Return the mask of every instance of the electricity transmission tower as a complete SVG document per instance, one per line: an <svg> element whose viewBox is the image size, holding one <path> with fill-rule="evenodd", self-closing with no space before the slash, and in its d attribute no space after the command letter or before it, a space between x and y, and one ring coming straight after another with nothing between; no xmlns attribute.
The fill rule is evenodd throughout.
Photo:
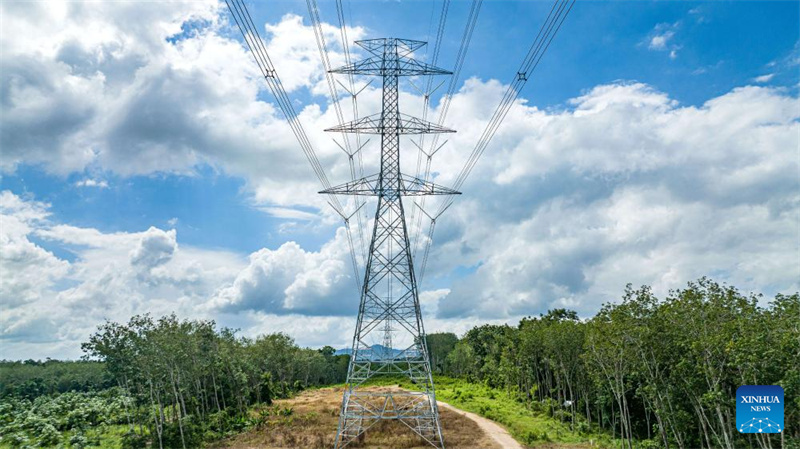
<svg viewBox="0 0 800 449"><path fill-rule="evenodd" d="M400 76L444 75L452 73L413 59L411 53L423 46L424 42L404 39L386 38L355 42L372 56L332 71L341 74L380 76L383 82L382 111L330 129L325 131L373 134L381 135L380 172L321 192L327 194L377 196L378 202L361 295L360 304L336 439L336 449L342 448L360 437L369 428L381 420L398 420L436 448L444 448L417 288L404 210L403 196L452 195L459 192L401 173L400 166L400 135L405 134L445 133L453 131L423 120L400 113L398 101L398 84ZM419 388L418 392L392 390L379 391L362 389L366 381L377 376L406 376Z"/></svg>
<svg viewBox="0 0 800 449"><path fill-rule="evenodd" d="M423 179L402 173L400 167L400 135L455 132L439 125L399 113L398 84L400 76L447 75L451 72L415 60L409 55L426 44L419 41L391 38L356 41L372 56L351 64L345 47L346 66L329 72L350 75L354 115L358 115L352 75L380 76L383 82L382 112L344 123L337 104L338 98L331 76L328 81L340 125L325 131L381 135L380 173L356 179L352 156L363 148L359 142L355 151L349 151L349 142L345 140L346 151L350 157L352 182L332 187L290 100L243 0L224 0L271 91L320 182L331 199L330 204L345 221L353 264L358 279L356 257L350 234L349 219L336 195L378 196L378 202L361 293L360 305L336 439L336 449L343 448L363 435L370 427L383 420L398 420L433 446L440 449L444 447L425 337L402 196L456 195L485 150L574 5L575 0L556 0L501 101L495 110L451 189L438 186L428 181L431 157L437 151L435 138L429 152L422 149L422 136L417 148L428 157ZM419 388L418 392L364 389L365 383L376 376L406 376ZM482 0L474 0L454 68L460 73ZM324 66L329 67L322 26L315 0L307 0ZM438 212L431 215L419 208L431 220L420 276L424 273L436 220L454 202L451 196L442 202ZM453 77L442 103L438 124L443 123L458 79ZM341 3L336 1L344 47L347 42ZM436 43L440 42L449 3L445 0ZM424 94L426 107L431 91Z"/></svg>

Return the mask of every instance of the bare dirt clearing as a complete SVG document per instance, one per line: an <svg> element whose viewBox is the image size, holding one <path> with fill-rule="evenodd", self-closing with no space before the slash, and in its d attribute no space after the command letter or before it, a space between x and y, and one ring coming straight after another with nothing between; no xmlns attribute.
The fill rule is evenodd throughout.
<svg viewBox="0 0 800 449"><path fill-rule="evenodd" d="M334 445L334 435L337 424L342 392L342 388L326 388L305 392L292 399L276 401L272 406L253 413L264 416L264 423L243 434L219 442L211 447L219 449L285 449L292 448L315 449L331 449ZM481 425L473 419L474 415L443 405L440 410L445 441L448 449L522 449L520 445L509 436L502 427L481 417L474 416L489 423ZM375 449L426 449L430 447L399 422L383 422L370 429L363 441L352 444L347 447ZM503 433L514 445L500 445L493 438Z"/></svg>

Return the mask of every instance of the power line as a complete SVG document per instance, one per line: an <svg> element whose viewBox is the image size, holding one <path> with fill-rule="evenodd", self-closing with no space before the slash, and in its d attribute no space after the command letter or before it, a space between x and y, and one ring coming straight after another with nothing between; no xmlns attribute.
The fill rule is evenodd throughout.
<svg viewBox="0 0 800 449"><path fill-rule="evenodd" d="M462 186L496 133L529 78L538 65L574 5L575 0L556 0L513 79L456 179L452 189L457 190ZM312 168L327 191L331 186L323 168L300 122L247 9L242 0L226 0L226 4L231 12L243 36L280 108L286 117ZM447 115L478 17L482 0L473 0L456 59L454 71L440 110L438 125L442 125ZM317 42L326 73L326 78L340 126L344 121L334 81L329 72L330 66L316 0L307 0ZM438 59L449 7L449 0L444 0L440 17L433 57L434 63ZM433 139L429 151L425 153L422 139L418 147L420 151L417 164L417 174L420 170L422 154L427 157L423 184L428 180L432 155L438 150L438 136ZM336 4L346 62L350 65L344 14L341 0L337 0ZM337 198L330 194L331 205L345 220L352 257L354 264L356 259L350 234L349 220ZM354 152L350 150L349 141L345 138L345 149L350 159L351 177L355 180L355 173L352 154L359 153L360 171L363 175L363 165L360 153L361 145ZM432 218L420 273L420 282L424 273L435 222ZM353 77L351 72L349 78L353 106L354 120L358 120L357 101ZM434 217L438 217L454 202L452 197L443 202ZM423 114L427 114L431 83L429 81L424 96L425 106ZM363 229L359 207L355 210L359 220L359 231L363 241ZM422 217L420 215L415 242L420 238Z"/></svg>
<svg viewBox="0 0 800 449"><path fill-rule="evenodd" d="M450 4L450 0L443 0L442 8L439 19L433 53L431 64L436 65L440 53L442 40L446 24ZM432 86L433 80L430 76L426 81L425 91L418 91L423 97L422 120L426 122L430 101L430 97L432 94ZM415 216L416 211L412 208L410 216L410 222L412 223L412 231L418 236L418 227L413 226L414 221L421 225L421 216L415 221ZM417 156L415 176L419 175L422 164L423 156L420 151ZM424 147L425 134L420 134L418 147ZM415 237L413 246L415 255L416 253L417 243L418 237ZM432 25L434 8L432 2L431 21ZM426 46L426 56L428 47Z"/></svg>
<svg viewBox="0 0 800 449"><path fill-rule="evenodd" d="M325 76L329 90L332 104L335 110L339 126L345 122L340 103L338 94L333 76L330 72L331 66L321 21L316 0L306 0L307 5L312 24L314 30L315 38L323 65ZM350 143L347 134L343 132L342 135L348 154L350 151Z"/></svg>
<svg viewBox="0 0 800 449"><path fill-rule="evenodd" d="M316 0L306 0L307 5L323 67L333 106L340 126L344 124L345 120L341 107L335 81L331 72L331 66L319 12ZM348 243L349 248L353 265L357 290L360 290L361 285L355 249L350 226L350 218L340 213L344 220ZM341 135L344 142L344 151L348 156L348 161L350 169L352 182L357 179L354 165L353 156L354 152L351 148L349 136L343 131ZM360 216L357 211L361 206L357 206L355 214L359 217L359 233L361 237L361 249L362 255L366 260ZM345 42L343 46L346 50L347 46ZM355 151L361 151L359 146Z"/></svg>
<svg viewBox="0 0 800 449"><path fill-rule="evenodd" d="M451 103L460 78L460 74L464 63L474 30L476 26L482 2L482 0L473 0L462 37L460 43L453 71L447 91L443 98L439 116L437 122L438 125L443 126ZM422 180L429 181L432 157L444 144L438 146L439 138L438 134L433 137L429 150L426 153L423 149L424 142L421 139L419 147L418 160L425 154L425 168ZM414 230L415 234L414 241L414 248L415 256L419 246L419 239L422 232L422 215L419 215ZM424 258L420 271L420 280L424 270L426 258ZM429 251L430 240L427 242L425 252ZM422 206L424 208L425 198L421 198ZM415 218L412 212L412 223ZM419 162L417 168L419 171Z"/></svg>
<svg viewBox="0 0 800 449"><path fill-rule="evenodd" d="M454 183L453 189L457 190L461 187L492 139L514 103L522 89L539 63L574 5L575 0L555 0L545 21L540 28L518 71L514 76L500 102ZM419 281L421 282L425 271L425 267L436 221L432 220L424 252L425 256L420 271ZM455 200L451 197L443 202L434 217L438 218ZM461 70L458 64L455 70ZM446 115L446 108L441 111Z"/></svg>
<svg viewBox="0 0 800 449"><path fill-rule="evenodd" d="M226 4L234 19L243 37L280 109L286 118L307 159L320 182L327 190L331 185L309 139L285 90L263 42L254 24L251 16L243 0L225 0ZM338 198L330 194L331 205L341 215L343 210Z"/></svg>
<svg viewBox="0 0 800 449"><path fill-rule="evenodd" d="M347 27L342 0L336 0L337 16L339 24L341 39L341 43L345 59L346 66L351 63L351 57L349 47L349 41L347 31ZM357 96L359 92L355 87L354 74L348 74L349 90L346 89L350 95L353 116L353 120L357 121L359 117ZM364 236L365 228L364 221L369 219L359 214L357 214L357 221L361 251L362 255L362 260L366 262L366 246ZM358 178L364 177L363 159L361 137L360 133L355 135L357 151L356 151L358 166ZM353 165L353 155L348 155L350 160L351 172L355 171ZM352 175L354 181L356 176Z"/></svg>
<svg viewBox="0 0 800 449"><path fill-rule="evenodd" d="M524 86L540 61L562 24L574 4L575 0L556 0L547 18L514 78L463 168L456 179L454 189L460 188L495 134ZM447 202L441 208L447 207Z"/></svg>

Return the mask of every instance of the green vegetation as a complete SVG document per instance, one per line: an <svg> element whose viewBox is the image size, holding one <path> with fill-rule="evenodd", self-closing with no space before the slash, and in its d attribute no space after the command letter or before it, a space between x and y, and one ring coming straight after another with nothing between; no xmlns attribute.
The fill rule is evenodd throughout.
<svg viewBox="0 0 800 449"><path fill-rule="evenodd" d="M516 439L531 446L557 444L631 448L745 448L800 447L800 294L778 295L765 306L756 295L744 295L733 288L702 279L659 299L646 287L626 290L621 303L605 305L595 317L581 321L575 312L560 309L522 320L517 326L485 325L471 329L460 339L454 334L430 334L426 342L437 379L437 397L459 408L488 417L506 426ZM211 321L181 321L173 315L156 320L148 316L135 316L126 324L105 322L83 346L88 359L80 362L0 362L0 448L24 447L195 448L251 427L261 428L272 413L291 413L268 407L274 399L288 397L303 389L344 382L349 357L335 355L331 346L318 350L300 348L285 334L272 334L252 339L237 337L232 329L217 329ZM785 395L785 435L740 435L735 428L735 392L739 385L782 385ZM415 388L405 380L389 378L380 381Z"/></svg>
<svg viewBox="0 0 800 449"><path fill-rule="evenodd" d="M99 391L114 386L113 380L105 368L104 364L94 361L61 361L48 359L44 362L29 360L22 362L0 362L0 398L10 397L33 399L40 396L73 391L85 392L92 391Z"/></svg>
<svg viewBox="0 0 800 449"><path fill-rule="evenodd" d="M482 383L474 383L461 379L438 375L435 380L437 400L447 403L459 409L474 413L504 425L515 439L527 445L534 446L544 443L581 444L592 444L598 447L614 447L615 443L608 433L589 423L581 417L580 425L574 431L569 424L559 420L559 414L564 412L556 409L555 417L548 401L541 403L524 401L519 395L511 394L507 391L490 387ZM396 385L412 390L418 388L406 379L396 378L383 378L376 381L372 385Z"/></svg>
<svg viewBox="0 0 800 449"><path fill-rule="evenodd" d="M121 448L123 438L129 427L125 425L127 418L126 410L130 409L134 400L116 387L99 393L91 392L72 392L48 396L40 396L33 400L7 397L0 402L0 423L1 447L21 448L32 447L52 447L56 446L78 448L90 447Z"/></svg>
<svg viewBox="0 0 800 449"><path fill-rule="evenodd" d="M784 447L800 447L800 295L779 295L765 307L759 306L759 297L742 295L734 287L722 286L704 278L659 300L647 286L637 290L627 287L622 303L605 305L591 321L579 320L575 312L559 309L538 317L523 319L517 327L486 325L471 329L435 366L437 372L487 386L494 390L461 389L456 404L489 417L498 416L523 443L533 440L516 424L511 407L472 398L464 402L462 394L481 397L499 390L534 411L545 411L578 435L604 428L623 447L732 448L781 447L781 435L741 435L735 428L735 392L740 385L781 385L786 393ZM448 340L433 334L427 343L440 360L447 351L435 346ZM440 397L447 401L449 390L447 382L437 388Z"/></svg>
<svg viewBox="0 0 800 449"><path fill-rule="evenodd" d="M205 442L240 432L258 420L250 414L251 405L270 404L274 398L285 398L302 389L345 381L348 356L335 356L331 347L316 350L299 348L290 337L283 334L273 334L251 339L237 337L231 329L216 330L213 321L180 321L173 315L154 320L148 316L135 316L126 324L107 322L82 346L88 356L100 362L61 363L57 362L3 362L0 410L0 445L8 447L76 447L96 446L128 449L150 447L185 449L199 447ZM83 380L73 378L76 373L87 374ZM91 392L111 385L115 387L99 392ZM76 392L57 394L69 388Z"/></svg>

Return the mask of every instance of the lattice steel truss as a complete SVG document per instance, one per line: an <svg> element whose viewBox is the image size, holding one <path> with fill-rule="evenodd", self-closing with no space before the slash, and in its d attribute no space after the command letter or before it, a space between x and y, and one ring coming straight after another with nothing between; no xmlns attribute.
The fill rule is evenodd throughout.
<svg viewBox="0 0 800 449"><path fill-rule="evenodd" d="M444 447L425 337L402 197L412 195L451 195L457 192L418 178L402 174L400 168L400 134L411 134L455 132L429 122L400 114L398 100L398 82L400 76L445 75L451 72L411 59L409 55L426 43L404 39L386 38L355 42L371 54L369 58L331 71L335 73L381 76L383 81L382 112L325 131L381 134L381 173L325 190L321 193L378 196L378 203L365 273L346 386L343 396L335 448L343 448L361 436L368 429L380 420L399 420L434 447ZM420 392L388 391L379 392L362 389L366 381L377 376L405 376L418 386Z"/></svg>

